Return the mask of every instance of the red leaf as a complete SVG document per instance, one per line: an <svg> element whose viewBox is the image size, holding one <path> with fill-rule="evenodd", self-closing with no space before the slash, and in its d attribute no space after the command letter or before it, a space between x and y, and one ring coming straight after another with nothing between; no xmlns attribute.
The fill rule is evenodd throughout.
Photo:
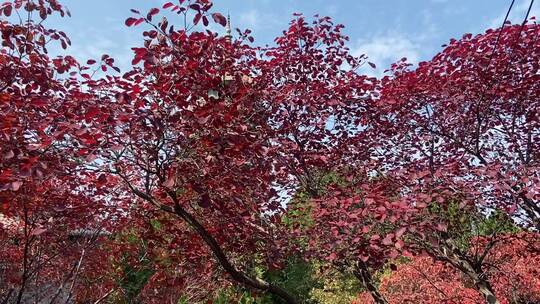
<svg viewBox="0 0 540 304"><path fill-rule="evenodd" d="M32 229L31 235L36 236L40 235L47 231L47 229L45 228L37 228L33 230Z"/></svg>
<svg viewBox="0 0 540 304"><path fill-rule="evenodd" d="M100 111L98 107L89 107L85 115L85 119L90 120L97 116L99 113L100 115Z"/></svg>
<svg viewBox="0 0 540 304"><path fill-rule="evenodd" d="M96 61L92 59L89 59L87 62L88 65L91 65L96 63Z"/></svg>
<svg viewBox="0 0 540 304"><path fill-rule="evenodd" d="M136 26L142 23L143 21L144 23L144 18L139 18L134 24L134 26Z"/></svg>
<svg viewBox="0 0 540 304"><path fill-rule="evenodd" d="M148 12L147 17L147 19L151 21L153 16L159 13L159 9L157 8L153 8Z"/></svg>
<svg viewBox="0 0 540 304"><path fill-rule="evenodd" d="M227 22L226 18L221 14L219 13L212 13L212 17L215 22L223 26L226 26Z"/></svg>
<svg viewBox="0 0 540 304"><path fill-rule="evenodd" d="M12 7L11 5L7 5L4 9L4 13L6 17L9 17L10 16L12 11Z"/></svg>
<svg viewBox="0 0 540 304"><path fill-rule="evenodd" d="M367 62L371 67L375 69L376 67L376 65L375 64L371 62Z"/></svg>
<svg viewBox="0 0 540 304"><path fill-rule="evenodd" d="M167 188L171 188L173 187L175 183L175 179L174 178L170 178L166 180L163 184L163 186Z"/></svg>
<svg viewBox="0 0 540 304"><path fill-rule="evenodd" d="M436 227L436 230L443 232L446 232L448 227L447 225L442 223L438 223Z"/></svg>
<svg viewBox="0 0 540 304"><path fill-rule="evenodd" d="M407 228L405 227L403 227L399 229L396 233L396 237L398 238L402 236L406 231Z"/></svg>
<svg viewBox="0 0 540 304"><path fill-rule="evenodd" d="M85 157L85 161L90 162L92 162L97 159L97 156L93 154L89 154L89 155Z"/></svg>
<svg viewBox="0 0 540 304"><path fill-rule="evenodd" d="M170 7L174 6L175 5L171 2L168 2L164 4L162 8L165 9L169 8Z"/></svg>
<svg viewBox="0 0 540 304"><path fill-rule="evenodd" d="M385 245L389 245L393 243L392 238L388 236L387 236L382 240L382 244Z"/></svg>
<svg viewBox="0 0 540 304"><path fill-rule="evenodd" d="M333 252L325 259L331 262L332 261L336 260L337 256L337 254Z"/></svg>
<svg viewBox="0 0 540 304"><path fill-rule="evenodd" d="M127 18L125 21L125 24L129 27L134 25L134 23L138 21L137 20L136 18L129 17L131 18Z"/></svg>
<svg viewBox="0 0 540 304"><path fill-rule="evenodd" d="M193 22L196 26L200 20L202 16L202 14L198 13L194 16L193 21Z"/></svg>
<svg viewBox="0 0 540 304"><path fill-rule="evenodd" d="M4 154L4 159L10 159L14 157L14 152L11 150L10 150Z"/></svg>
<svg viewBox="0 0 540 304"><path fill-rule="evenodd" d="M23 183L24 182L18 181L14 182L12 182L11 185L11 190L14 191L18 191Z"/></svg>
<svg viewBox="0 0 540 304"><path fill-rule="evenodd" d="M187 67L192 70L196 69L199 65L197 61L193 60L190 60L189 62L188 60Z"/></svg>

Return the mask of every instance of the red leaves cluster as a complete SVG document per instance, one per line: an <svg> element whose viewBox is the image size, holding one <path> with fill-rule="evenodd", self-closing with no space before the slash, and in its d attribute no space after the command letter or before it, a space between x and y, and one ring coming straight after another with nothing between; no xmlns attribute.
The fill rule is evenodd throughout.
<svg viewBox="0 0 540 304"><path fill-rule="evenodd" d="M403 60L393 65L392 74L380 80L380 95L363 104L366 109L355 117L363 117L363 125L351 139L346 139L345 150L332 153L330 157L346 160L351 167L332 166L331 172L341 177L337 185L325 186L323 199L311 192L314 224L308 233L310 240L309 252L340 267L353 267L359 258L375 271L390 258L408 254L401 249L410 247L414 250L426 247L434 250L431 254L439 259L447 242L452 243L455 230L445 212L455 207L458 214L490 210L506 212L525 228L538 227L540 211L538 205L540 181L537 150L539 122L538 115L538 42L537 37L539 28L535 23L523 26L510 26L502 29L498 47L492 55L499 31L488 30L484 35L467 35L461 40L455 40L430 61L421 63L415 70ZM480 258L479 268L487 267L490 263ZM463 258L473 253L461 253ZM353 149L356 153L348 153L347 149ZM397 230L402 239L396 238ZM445 210L442 214L433 210Z"/></svg>
<svg viewBox="0 0 540 304"><path fill-rule="evenodd" d="M417 69L411 71L403 61L393 65L393 76L388 76L382 81L381 118L379 131L387 143L391 143L392 149L380 148L384 153L384 163L391 164L393 174L425 172L423 179L416 179L407 186L426 192L428 187L460 192L468 195L462 199L464 204L479 204L486 208L504 209L531 225L537 225L539 210L537 206L540 180L538 166L538 131L539 126L538 109L539 80L537 63L539 42L536 38L540 29L536 24L528 24L523 27L519 26L507 26L500 30L489 30L485 34L475 36L467 35L461 40L452 40L447 47L430 61L421 63Z"/></svg>
<svg viewBox="0 0 540 304"><path fill-rule="evenodd" d="M208 13L214 4L210 1L200 0L195 0L197 1L184 3L186 1L179 1L179 4L175 4L171 2L167 2L162 6L163 10L173 12L179 15L184 15L187 19L189 12L193 13L192 22L194 26L198 25L201 20L204 26L205 27L209 26L209 17L211 16L214 22L222 26L226 26L227 20L221 13ZM144 22L151 23L154 16L160 12L160 8L151 8L145 16L141 14L138 10L132 10L132 12L139 16L135 17L130 17L125 20L125 25L129 27L139 25Z"/></svg>
<svg viewBox="0 0 540 304"><path fill-rule="evenodd" d="M83 95L76 74L83 69L72 56L51 58L47 53L47 41L58 41L64 49L71 43L64 32L45 28L40 21L30 19L12 23L7 19L1 19L0 30L2 37L2 49L0 54L0 249L2 274L0 288L3 300L8 301L23 299L31 293L38 299L60 297L59 286L64 286L74 299L73 290L94 290L93 298L105 293L111 282L104 279L101 285L93 289L92 279L109 270L104 251L94 245L97 240L103 241L103 237L78 238L80 233L100 231L113 231L115 224L121 225L120 209L110 207L111 200L104 199L110 189L102 188L107 182L95 183L94 177L79 171L80 158L88 156L89 152L80 150L72 139L87 135L87 129L81 117L86 111L82 109L79 100ZM7 16L14 10L26 10L25 16L32 16L31 12L38 12L41 20L54 13L69 14L59 3L52 1L16 1L4 3L0 12ZM70 77L57 77L68 72Z"/></svg>
<svg viewBox="0 0 540 304"><path fill-rule="evenodd" d="M380 288L381 292L385 295L389 303L418 303L426 304L430 303L465 304L485 303L475 290L463 282L458 272L443 263L434 261L429 257L414 257L412 261L398 266L396 271L392 272L389 276L383 278ZM364 292L352 303L359 304L363 304L374 303L370 293Z"/></svg>
<svg viewBox="0 0 540 304"><path fill-rule="evenodd" d="M402 264L398 265L397 270L383 277L380 289L390 303L484 303L470 282L457 271L441 262L428 257L417 256ZM538 274L538 264L540 257L538 234L521 234L509 237L494 248L493 253L489 259L489 263L494 266L488 270L486 274L493 283L495 291L500 298L500 303L534 303L540 300L540 282ZM354 302L360 304L374 303L368 293L364 293ZM477 240L477 246L482 247L485 241Z"/></svg>
<svg viewBox="0 0 540 304"><path fill-rule="evenodd" d="M325 197L314 201L313 208L313 214L314 226L308 232L311 236L309 246L310 251L320 256L328 255L327 259L331 262L339 264L346 263L360 259L368 265L377 269L389 261L402 255L411 256L410 252L406 249L403 237L407 231L407 223L414 211L406 202L398 200L391 201L387 198L397 195L392 190L392 180L381 180L377 182L370 182L365 175L363 179L350 180L346 186L330 185Z"/></svg>

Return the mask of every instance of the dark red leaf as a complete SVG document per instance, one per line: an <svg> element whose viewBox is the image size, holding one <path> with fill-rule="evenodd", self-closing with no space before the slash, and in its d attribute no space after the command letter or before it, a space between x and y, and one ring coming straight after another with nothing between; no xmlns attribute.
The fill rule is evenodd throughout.
<svg viewBox="0 0 540 304"><path fill-rule="evenodd" d="M212 17L215 22L223 26L225 26L227 25L227 21L225 17L222 14L218 13L212 13Z"/></svg>
<svg viewBox="0 0 540 304"><path fill-rule="evenodd" d="M127 18L125 21L125 23L129 28L129 26L133 26L134 24L137 20L136 18L130 17L131 18Z"/></svg>
<svg viewBox="0 0 540 304"><path fill-rule="evenodd" d="M10 16L12 11L12 7L11 5L7 5L6 7L5 5L3 12L4 10L4 15L8 17Z"/></svg>
<svg viewBox="0 0 540 304"><path fill-rule="evenodd" d="M147 19L151 21L153 16L159 13L159 9L157 8L153 8L148 12L147 17Z"/></svg>
<svg viewBox="0 0 540 304"><path fill-rule="evenodd" d="M36 229L32 230L31 235L36 236L40 235L47 231L47 229L45 228L40 227L38 228L34 228Z"/></svg>
<svg viewBox="0 0 540 304"><path fill-rule="evenodd" d="M196 26L200 20L202 16L202 14L198 13L194 16L193 21L193 22Z"/></svg>
<svg viewBox="0 0 540 304"><path fill-rule="evenodd" d="M4 154L4 159L7 159L5 160L13 158L15 154L14 153L12 150L10 150Z"/></svg>

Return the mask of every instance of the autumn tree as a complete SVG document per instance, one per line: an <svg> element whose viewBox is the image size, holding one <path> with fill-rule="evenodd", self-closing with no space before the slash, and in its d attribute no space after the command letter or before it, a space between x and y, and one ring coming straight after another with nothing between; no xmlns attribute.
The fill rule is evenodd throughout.
<svg viewBox="0 0 540 304"><path fill-rule="evenodd" d="M86 184L87 176L78 173L79 162L73 157L75 149L69 144L71 133L81 129L76 115L79 105L70 97L80 94L80 87L76 77L83 69L72 56L50 57L48 49L53 41L65 49L71 42L64 32L46 28L44 24L46 19L53 15L69 15L68 11L56 1L7 1L0 6L0 30L2 37L2 48L0 53L0 230L2 246L0 250L2 273L0 278L3 303L19 303L32 300L65 301L77 298L76 291L82 284L83 275L98 265L103 253L96 246L96 242L110 226L106 220L119 217L115 210L109 210L105 203L106 192L92 184Z"/></svg>
<svg viewBox="0 0 540 304"><path fill-rule="evenodd" d="M392 66L392 75L383 78L380 103L381 117L377 131L381 142L385 143L376 149L376 157L387 165L387 174L401 180L401 192L422 215L407 228L415 241L437 258L443 260L469 277L488 303L498 303L494 288L485 275L490 267L486 260L495 244L499 241L497 228L490 235L491 245L474 254L460 247L449 228L451 224L445 216L452 208L458 214L471 212L485 215L494 212L504 212L524 228L538 227L538 157L535 146L538 141L538 92L537 35L539 28L535 23L504 27L474 36L467 34L460 40L451 40L449 45L430 61L420 63L416 69L411 69L404 60Z"/></svg>
<svg viewBox="0 0 540 304"><path fill-rule="evenodd" d="M199 236L230 278L242 286L278 295L290 304L297 301L285 290L250 274L244 264L258 252L266 260L275 258L271 222L278 207L272 199L276 192L272 184L272 165L266 115L260 96L262 89L256 79L257 58L254 50L245 43L252 38L245 32L236 40L197 27L208 25L209 19L225 26L226 19L219 13L210 13L211 3L207 1L195 1L178 5L167 3L162 6L165 11L176 13L191 20L178 30L164 16L154 23L160 10L156 7L144 15L133 9L134 16L126 20L127 26L148 25L143 45L134 49L133 69L120 77L95 80L89 77L87 83L96 96L86 101L86 122L91 125L93 140L81 139L80 144L96 156L87 163L87 169L98 180L121 178L126 201L139 200L134 209L158 210L173 215ZM197 250L196 243L185 243L184 252Z"/></svg>
<svg viewBox="0 0 540 304"><path fill-rule="evenodd" d="M431 175L443 168L451 173L452 180L468 186L481 200L482 205L488 208L505 210L526 226L535 226L538 218L538 182L537 169L538 163L537 146L538 127L537 82L537 64L538 28L537 24L530 24L508 26L495 30L488 30L485 34L474 36L467 34L460 40L451 40L450 44L430 61L422 63L413 71L408 71L405 64L399 63L394 66L394 76L385 78L383 85L383 106L385 110L388 139L397 144L396 148L407 153L409 157L400 159L396 157L387 161L397 166L415 162L422 174Z"/></svg>
<svg viewBox="0 0 540 304"><path fill-rule="evenodd" d="M536 48L538 27L533 23L492 30L474 37L468 34L461 41L454 40L430 61L420 63L418 68L411 70L405 59L393 65L392 74L381 81L381 96L366 102L362 117L363 124L354 124L347 128L357 130L355 138L347 141L348 147L356 147L356 157L346 158L353 169L338 171L342 181L330 185L327 197L313 200L315 222L311 240L329 261L352 266L363 262L367 280L384 263L400 255L427 250L433 257L444 261L470 278L476 288L489 303L497 303L495 292L485 273L494 266L487 261L495 245L505 239L500 237L503 226L492 227L488 234L489 243L482 250L470 251L467 244L472 238L480 236L479 226L488 214L502 212L525 228L534 227L538 192L537 161L533 147L538 133L537 79ZM368 288L377 303L385 303L384 297L378 292L375 284Z"/></svg>
<svg viewBox="0 0 540 304"><path fill-rule="evenodd" d="M390 303L482 303L483 299L476 291L471 281L454 268L441 261L434 260L428 256L417 256L408 261L401 263L396 270L383 277L380 289ZM515 235L507 235L508 238L496 245L494 254L489 258L489 262L498 267L491 268L486 275L490 277L495 290L500 297L501 303L536 303L540 298L540 287L537 277L538 245L538 234L519 234ZM373 303L370 296L365 293L359 296L355 303L362 304ZM478 239L478 246L483 247L488 243L486 239Z"/></svg>

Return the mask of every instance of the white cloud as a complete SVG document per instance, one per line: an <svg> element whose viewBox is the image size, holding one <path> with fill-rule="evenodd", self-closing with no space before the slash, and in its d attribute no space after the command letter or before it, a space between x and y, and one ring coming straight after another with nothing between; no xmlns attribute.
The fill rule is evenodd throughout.
<svg viewBox="0 0 540 304"><path fill-rule="evenodd" d="M261 17L260 13L256 10L253 9L242 13L239 17L239 21L241 25L250 29L257 29L260 24Z"/></svg>
<svg viewBox="0 0 540 304"><path fill-rule="evenodd" d="M242 29L250 29L254 31L268 30L272 30L276 28L281 28L288 23L285 17L290 17L287 15L278 15L273 12L262 12L257 9L250 9L240 13L239 15L233 14L231 12L231 21L233 28L238 27Z"/></svg>
<svg viewBox="0 0 540 304"><path fill-rule="evenodd" d="M109 32L105 34L95 27L90 26L73 32L69 35L73 43L67 50L61 49L58 44L50 43L50 53L55 55L73 55L81 64L85 65L88 59L94 59L98 61L103 54L107 54L115 59L114 65L120 68L123 73L131 68L131 60L133 56L132 46L136 46L142 43L136 40L139 39L139 33L127 31L122 33L123 28L121 26L115 27L113 26L109 27Z"/></svg>
<svg viewBox="0 0 540 304"><path fill-rule="evenodd" d="M374 63L376 65L376 69L372 69L369 65L364 66L361 71L369 75L377 76L379 77L383 75L383 71L389 68L392 63L397 61L404 57L406 57L410 63L418 63L421 56L421 45L402 34L398 33L386 33L388 34L375 36L370 39L365 39L357 41L354 48L352 50L353 55L358 56L364 54L368 57L367 61Z"/></svg>
<svg viewBox="0 0 540 304"><path fill-rule="evenodd" d="M327 15L331 16L335 16L337 15L339 10L337 5L335 4L331 4L327 6L326 6L325 10Z"/></svg>
<svg viewBox="0 0 540 304"><path fill-rule="evenodd" d="M530 4L530 0L522 0L522 1L513 6L513 7L508 18L513 24L518 24L522 23L527 11ZM504 11L499 15L493 19L488 22L488 28L498 28L501 26L507 11L508 7L504 7ZM535 16L540 18L540 4L536 1L533 6L529 15L529 18Z"/></svg>
<svg viewBox="0 0 540 304"><path fill-rule="evenodd" d="M376 33L356 41L352 47L352 54L356 56L364 55L368 56L367 61L375 64L377 68L373 69L369 64L364 65L359 72L362 72L368 75L379 77L384 76L384 71L390 68L391 64L396 62L405 57L408 63L415 65L421 61L429 58L437 52L437 48L432 47L434 39L437 42L441 35L441 31L437 25L438 23L431 10L425 9L419 12L420 29L417 31L409 31L405 32L406 28L399 21L395 28L403 29Z"/></svg>

